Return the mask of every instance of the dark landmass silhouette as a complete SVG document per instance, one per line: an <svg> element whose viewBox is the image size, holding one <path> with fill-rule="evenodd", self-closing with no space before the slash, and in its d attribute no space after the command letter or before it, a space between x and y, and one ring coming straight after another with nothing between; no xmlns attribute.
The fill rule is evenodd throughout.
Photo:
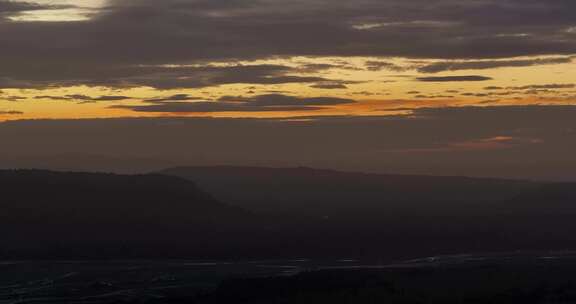
<svg viewBox="0 0 576 304"><path fill-rule="evenodd" d="M180 167L163 170L162 174L181 177L193 181L216 197L228 203L265 214L276 214L349 219L356 216L362 219L373 216L380 218L387 215L412 216L451 216L494 214L495 210L503 207L502 203L527 193L536 191L548 184L527 181L460 177L372 174L300 168L214 167Z"/></svg>
<svg viewBox="0 0 576 304"><path fill-rule="evenodd" d="M25 255L37 258L68 257L104 257L108 255L145 255L149 251L159 254L163 252L170 253L170 248L177 247L181 249L192 248L197 252L214 244L217 238L231 234L227 227L252 217L246 211L218 202L191 182L177 177L157 175L137 175L133 176L108 174L59 172L33 170L17 170L13 171L0 171L0 182L2 189L0 204L0 236L1 242L0 255L13 256L21 252Z"/></svg>
<svg viewBox="0 0 576 304"><path fill-rule="evenodd" d="M376 175L300 168L294 169L221 168L188 168L164 170L163 174L135 175L54 172L37 170L0 171L2 190L0 222L0 258L66 259L119 258L184 258L188 259L330 257L376 257L387 260L446 254L531 250L553 250L576 249L576 207L576 187L572 184L562 184L455 177ZM194 182L169 174L179 175L199 181Z"/></svg>
<svg viewBox="0 0 576 304"><path fill-rule="evenodd" d="M484 252L521 249L567 249L576 247L576 236L571 235L576 228L576 184L481 178L356 173L303 168L213 167L179 167L163 170L162 174L173 175L193 180L216 197L233 205L248 209L263 215L284 216L287 220L302 219L301 227L292 228L291 233L303 231L309 236L316 236L316 241L337 252L351 252L357 255L368 255L375 249L393 256L404 253L425 252L431 253Z"/></svg>

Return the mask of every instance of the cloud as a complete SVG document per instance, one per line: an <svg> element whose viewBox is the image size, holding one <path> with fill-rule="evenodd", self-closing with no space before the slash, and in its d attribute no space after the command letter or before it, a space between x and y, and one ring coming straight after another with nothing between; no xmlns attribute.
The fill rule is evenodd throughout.
<svg viewBox="0 0 576 304"><path fill-rule="evenodd" d="M166 102L160 104L137 106L113 106L110 108L123 109L128 109L137 112L168 113L206 113L229 112L279 112L302 111L313 111L323 109L319 107L301 106L281 106L267 107L239 104L215 102L201 102L179 103L172 103Z"/></svg>
<svg viewBox="0 0 576 304"><path fill-rule="evenodd" d="M23 101L21 100L25 100L28 98L21 96L4 96L0 99L13 102Z"/></svg>
<svg viewBox="0 0 576 304"><path fill-rule="evenodd" d="M0 13L19 12L38 9L38 5L33 4L24 2L18 2L3 0L4 1L0 1Z"/></svg>
<svg viewBox="0 0 576 304"><path fill-rule="evenodd" d="M551 89L571 89L576 88L576 84L539 84L537 85L517 86L513 87L509 87L506 89L515 90L530 90Z"/></svg>
<svg viewBox="0 0 576 304"><path fill-rule="evenodd" d="M488 86L483 88L485 89L483 90L501 90L505 89L504 87L496 86Z"/></svg>
<svg viewBox="0 0 576 304"><path fill-rule="evenodd" d="M5 17L22 13L24 12L41 10L58 9L66 8L71 6L51 5L44 5L32 2L5 0L0 0L0 22L2 17Z"/></svg>
<svg viewBox="0 0 576 304"><path fill-rule="evenodd" d="M470 70L479 70L509 67L523 67L541 65L562 64L571 63L573 58L571 57L559 57L557 58L542 58L519 60L494 60L472 61L446 61L429 64L418 68L418 71L422 73L436 73L449 71Z"/></svg>
<svg viewBox="0 0 576 304"><path fill-rule="evenodd" d="M440 95L442 94L435 95L431 95L417 94L419 95L415 95L414 98L423 99L439 99L437 98L446 99L451 99L455 97L452 95Z"/></svg>
<svg viewBox="0 0 576 304"><path fill-rule="evenodd" d="M318 83L310 86L310 87L320 89L344 89L348 88L345 84L338 82L324 82L322 83Z"/></svg>
<svg viewBox="0 0 576 304"><path fill-rule="evenodd" d="M230 84L275 84L298 83L312 83L332 80L320 77L291 75L299 71L295 68L281 65L250 65L216 66L209 65L203 66L188 66L184 65L168 66L161 65L155 66L134 66L109 70L100 70L96 67L91 71L92 75L88 75L82 70L83 64L73 66L67 71L71 73L64 78L57 79L57 73L53 73L48 70L38 70L34 80L15 80L6 78L2 81L0 70L0 87L7 88L46 88L52 86L88 85L93 86L126 87L136 87L145 86L164 90L190 88L200 88Z"/></svg>
<svg viewBox="0 0 576 304"><path fill-rule="evenodd" d="M174 94L176 95L171 95L171 96L154 98L145 100L147 102L156 102L175 101L184 101L197 100L201 100L200 98L192 96L188 94Z"/></svg>
<svg viewBox="0 0 576 304"><path fill-rule="evenodd" d="M355 101L350 99L330 97L311 97L301 98L292 96L277 94L269 94L267 95L262 95L251 98L243 101L250 104L261 106L277 106L296 105L319 106L329 106L347 104L355 103Z"/></svg>
<svg viewBox="0 0 576 304"><path fill-rule="evenodd" d="M472 76L452 76L430 77L421 77L415 78L419 81L424 82L467 82L484 81L493 80L493 79L489 77L474 75L470 75Z"/></svg>
<svg viewBox="0 0 576 304"><path fill-rule="evenodd" d="M411 69L408 67L403 67L393 63L385 61L369 61L365 63L367 70L374 71L388 70L390 71L401 72Z"/></svg>
<svg viewBox="0 0 576 304"><path fill-rule="evenodd" d="M506 58L523 56L558 55L570 56L576 53L576 37L571 29L576 23L576 2L564 0L539 1L531 0L476 0L472 1L438 0L432 3L427 0L361 0L353 2L338 0L283 1L267 0L202 1L196 0L112 0L89 20L72 22L14 22L2 18L0 30L0 82L2 87L44 87L79 84L118 86L145 85L163 89L210 86L229 83L273 84L298 82L315 83L323 81L312 77L295 76L288 70L248 71L244 68L214 69L158 68L163 65L200 64L217 61L234 61L293 56L368 56L378 58L395 57L444 59L449 61ZM0 1L3 15L34 8L20 2ZM518 65L530 63L509 59L507 64ZM427 69L456 68L452 65Z"/></svg>
<svg viewBox="0 0 576 304"><path fill-rule="evenodd" d="M174 1L170 4L170 8L173 9L190 10L206 12L216 12L224 10L233 10L253 8L263 4L261 0L189 0L187 1Z"/></svg>
<svg viewBox="0 0 576 304"><path fill-rule="evenodd" d="M151 68L149 74L146 74L146 69L140 70L141 75L117 79L117 83L125 85L140 86L149 86L154 88L163 89L198 88L222 85L227 84L274 84L299 83L309 83L328 80L321 77L302 76L290 75L290 73L297 72L295 68L279 65L236 65L238 66L220 67L210 66L198 67Z"/></svg>
<svg viewBox="0 0 576 304"><path fill-rule="evenodd" d="M0 115L20 115L24 114L24 112L11 110L0 110Z"/></svg>
<svg viewBox="0 0 576 304"><path fill-rule="evenodd" d="M40 82L25 80L16 80L11 78L5 77L0 76L0 88L7 89L7 88L30 89L39 89L48 87L54 85L54 83L44 82Z"/></svg>
<svg viewBox="0 0 576 304"><path fill-rule="evenodd" d="M236 97L226 96L217 101L197 101L193 102L169 100L148 100L149 105L120 105L112 106L109 108L122 109L126 109L138 112L173 113L205 113L228 112L279 112L302 111L312 111L324 109L325 107L330 106L355 103L354 100L340 98L326 97L315 97L301 98L292 96L277 94L270 94L251 97Z"/></svg>
<svg viewBox="0 0 576 304"><path fill-rule="evenodd" d="M59 100L72 101L92 102L107 101L119 101L131 99L131 97L125 96L106 95L97 97L93 97L85 95L79 94L74 94L72 95L57 96L49 95L41 95L33 97L36 99Z"/></svg>

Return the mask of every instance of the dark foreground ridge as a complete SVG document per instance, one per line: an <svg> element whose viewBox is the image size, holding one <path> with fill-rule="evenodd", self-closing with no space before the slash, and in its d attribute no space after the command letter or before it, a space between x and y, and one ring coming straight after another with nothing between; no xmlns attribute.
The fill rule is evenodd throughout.
<svg viewBox="0 0 576 304"><path fill-rule="evenodd" d="M158 174L129 176L125 175L39 171L0 171L2 190L0 221L0 258L13 259L173 258L196 259L242 258L259 259L304 257L315 258L377 258L389 261L414 257L475 252L496 252L522 250L576 250L576 187L572 184L556 184L485 179L357 174L307 169L276 170L272 169L185 169L195 174L199 185L183 178ZM267 212L257 207L251 210L252 204L262 206L269 204ZM240 199L223 199L231 195Z"/></svg>
<svg viewBox="0 0 576 304"><path fill-rule="evenodd" d="M187 179L163 174L125 175L39 171L0 171L2 190L0 227L0 302L67 303L194 303L201 304L244 303L249 304L282 303L572 303L576 301L576 258L565 250L576 249L576 186L567 184L460 178L364 175L306 169L281 170L257 169L253 175L238 174L230 177L217 170L204 169L218 174L211 176L212 187L199 177L199 186ZM228 188L239 197L250 198L262 191L271 207L266 211L243 204L221 200ZM487 255L482 252L519 252L546 252L542 254ZM330 260L337 261L336 268L305 261ZM378 266L360 267L366 259L378 260ZM434 256L401 263L393 262L423 256ZM219 180L222 184L220 191L213 187Z"/></svg>
<svg viewBox="0 0 576 304"><path fill-rule="evenodd" d="M0 171L0 182L2 189L0 204L0 237L2 241L0 255L7 257L21 257L47 259L55 257L87 257L169 255L172 248L179 248L181 254L186 251L202 252L203 248L218 247L216 240L220 237L231 240L229 226L250 218L248 212L219 202L187 180L175 177L159 175L137 175L133 176L109 174L56 172L33 170Z"/></svg>

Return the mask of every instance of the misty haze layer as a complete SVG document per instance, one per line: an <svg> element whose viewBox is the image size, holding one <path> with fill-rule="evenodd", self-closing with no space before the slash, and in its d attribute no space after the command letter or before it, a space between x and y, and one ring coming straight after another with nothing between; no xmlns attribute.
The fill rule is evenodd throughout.
<svg viewBox="0 0 576 304"><path fill-rule="evenodd" d="M289 167L303 166L368 172L498 177L546 180L575 180L576 128L574 107L569 106L508 107L424 109L413 114L384 117L324 117L307 120L263 119L172 118L152 119L49 120L4 122L0 124L2 147L0 154L0 166L8 168L20 167L33 168L91 170L121 172L148 172L175 166L198 165L223 165Z"/></svg>

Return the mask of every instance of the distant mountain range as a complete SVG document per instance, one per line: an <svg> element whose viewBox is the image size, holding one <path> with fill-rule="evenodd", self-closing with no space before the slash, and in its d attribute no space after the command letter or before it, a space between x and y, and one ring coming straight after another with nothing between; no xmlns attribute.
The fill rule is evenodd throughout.
<svg viewBox="0 0 576 304"><path fill-rule="evenodd" d="M386 175L351 173L303 168L285 169L222 167L169 168L159 174L127 175L20 170L0 171L1 196L0 203L0 258L70 258L141 257L208 258L335 257L375 256L392 259L456 253L525 250L551 250L576 249L576 188L574 184L452 177Z"/></svg>
<svg viewBox="0 0 576 304"><path fill-rule="evenodd" d="M552 187L560 188L562 184L550 184L527 181L458 177L371 174L302 168L283 168L219 167L180 167L163 170L159 173L185 178L193 181L216 197L231 204L265 214L275 214L338 218L349 218L355 216L362 218L373 216L380 218L384 215L413 216L451 216L493 214L514 207L508 203L521 197L526 198Z"/></svg>
<svg viewBox="0 0 576 304"><path fill-rule="evenodd" d="M523 249L536 250L576 248L576 237L573 233L576 229L576 183L559 183L480 178L371 174L302 168L212 167L180 167L163 170L162 174L178 176L194 181L201 187L219 199L233 205L254 211L265 216L282 215L291 220L305 218L297 228L291 227L291 233L300 232L337 251L354 248L357 254L368 254L375 249L391 253L433 252L437 253L480 252Z"/></svg>

